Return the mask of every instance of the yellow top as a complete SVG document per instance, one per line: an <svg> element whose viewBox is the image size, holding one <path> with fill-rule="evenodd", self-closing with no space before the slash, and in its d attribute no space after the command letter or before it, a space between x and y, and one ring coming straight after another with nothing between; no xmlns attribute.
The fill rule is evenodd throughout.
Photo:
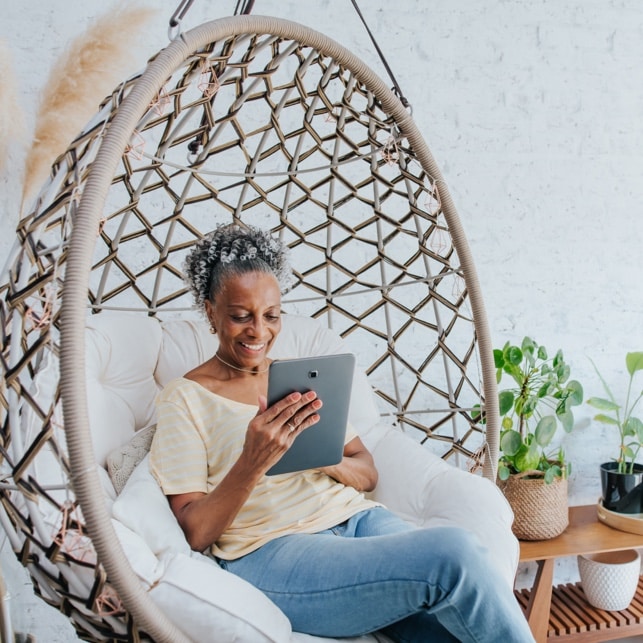
<svg viewBox="0 0 643 643"><path fill-rule="evenodd" d="M208 493L217 486L241 453L248 424L258 411L256 406L234 401L211 392L192 380L178 378L168 383L157 400L158 420L150 457L151 470L166 495L194 492ZM211 548L213 554L222 559L231 560L250 553L274 538L293 533L314 533L334 526L363 510L377 505L355 489L344 485L317 470L262 477L229 528ZM349 425L346 442L357 436Z"/></svg>

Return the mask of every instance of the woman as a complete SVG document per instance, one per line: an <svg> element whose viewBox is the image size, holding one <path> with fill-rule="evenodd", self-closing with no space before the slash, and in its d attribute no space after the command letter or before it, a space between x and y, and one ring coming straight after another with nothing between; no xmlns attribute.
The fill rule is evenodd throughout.
<svg viewBox="0 0 643 643"><path fill-rule="evenodd" d="M486 552L469 532L456 528L415 529L363 495L378 483L373 459L356 433L349 428L342 461L333 467L275 476L265 476L300 433L316 423L322 403L313 392L292 394L268 407L266 400L269 352L281 328L281 296L290 275L283 246L260 229L231 225L218 228L195 247L186 262L186 272L194 294L220 343L214 356L165 388L159 399L157 429L151 451L151 468L193 550L209 550L221 567L246 579L267 594L289 617L294 630L322 636L353 636L381 629L398 641L534 641L512 591L488 563Z"/></svg>

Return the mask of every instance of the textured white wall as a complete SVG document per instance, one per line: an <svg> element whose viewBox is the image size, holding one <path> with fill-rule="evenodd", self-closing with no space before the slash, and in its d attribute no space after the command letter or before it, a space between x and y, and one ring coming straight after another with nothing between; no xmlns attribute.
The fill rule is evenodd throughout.
<svg viewBox="0 0 643 643"><path fill-rule="evenodd" d="M643 4L638 0L458 0L448 3L431 0L369 0L360 4L413 108L413 114L449 184L475 256L495 345L530 334L553 350L562 348L589 395L601 392L588 358L592 357L610 381L624 382L624 353L643 348L643 319L641 246L643 238ZM32 127L36 106L51 64L69 39L82 32L89 22L112 5L101 0L0 0L0 35L11 47L28 131ZM329 34L385 74L348 0L257 0L254 13L291 18ZM590 409L581 407L577 429L564 442L574 467L570 490L571 504L594 503L599 495L598 464L615 454L615 437L590 421ZM0 175L0 265L9 249L18 215L22 152L14 145L6 168ZM132 49L132 73L150 56L167 43L167 21L179 0L147 0L160 11ZM231 13L236 2L197 0L184 21L185 28Z"/></svg>

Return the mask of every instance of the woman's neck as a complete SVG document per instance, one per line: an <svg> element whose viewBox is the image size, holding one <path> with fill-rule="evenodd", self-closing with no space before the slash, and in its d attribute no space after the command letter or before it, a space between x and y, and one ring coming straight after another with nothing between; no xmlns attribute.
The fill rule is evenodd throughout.
<svg viewBox="0 0 643 643"><path fill-rule="evenodd" d="M222 358L217 352L214 356L219 362L227 367L239 372L246 373L253 376L260 375L266 373L269 369L270 362L266 360L268 362L266 366L259 368L246 368L240 367L229 362Z"/></svg>

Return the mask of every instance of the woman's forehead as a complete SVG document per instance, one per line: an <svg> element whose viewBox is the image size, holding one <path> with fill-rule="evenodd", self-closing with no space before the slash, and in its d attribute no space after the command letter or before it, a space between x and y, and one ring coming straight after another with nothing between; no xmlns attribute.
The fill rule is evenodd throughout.
<svg viewBox="0 0 643 643"><path fill-rule="evenodd" d="M273 274L258 271L239 274L230 275L222 282L220 292L215 294L215 303L217 299L224 300L227 305L246 305L250 302L257 303L261 302L267 305L279 305L281 301L281 293L277 279Z"/></svg>

